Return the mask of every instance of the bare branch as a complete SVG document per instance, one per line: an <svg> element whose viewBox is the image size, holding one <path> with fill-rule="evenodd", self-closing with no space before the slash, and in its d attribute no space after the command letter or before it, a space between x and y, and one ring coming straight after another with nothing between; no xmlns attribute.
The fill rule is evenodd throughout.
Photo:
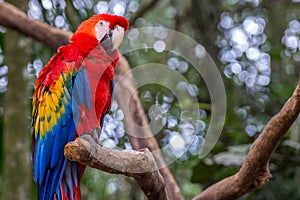
<svg viewBox="0 0 300 200"><path fill-rule="evenodd" d="M50 26L44 23L40 22L36 20L30 19L20 10L12 5L5 3L0 3L0 25L17 31L34 39L39 41L49 47L53 50L55 50L60 46L67 43L72 34L71 32L67 32ZM165 181L168 193L168 197L173 200L183 200L180 190L170 171L167 166L159 170L160 171ZM132 138L131 139L132 144L135 149L149 148L150 151L159 149L158 145L150 130L140 134L149 137L144 139ZM147 125L147 119L144 112L140 102L136 94L130 103L134 109L134 113L135 121L139 121L143 124ZM116 76L120 77L130 69L127 62L125 58L120 58L120 64L116 72ZM116 92L115 95L120 105L124 97L121 95L128 95L128 89L132 89L132 87L127 88L124 84L125 90L120 92ZM156 156L155 161L160 163L158 164L162 167L164 162L161 156ZM131 87L133 84L133 78L128 83ZM130 129L131 125L125 121L126 125ZM125 118L132 116L126 116ZM124 109L124 107L120 106Z"/></svg>
<svg viewBox="0 0 300 200"><path fill-rule="evenodd" d="M137 93L136 88L135 82L133 76L130 71L130 67L127 60L122 56L119 62L119 66L116 70L115 82L117 87L115 87L116 98L118 101L119 105L125 114L126 132L130 134L128 136L131 143L134 149L139 149L148 148L151 152L155 152L154 157L162 175L165 181L169 198L173 200L182 200L184 199L176 182L172 174L169 169L166 165L160 153L159 152L160 148L149 127L147 118ZM140 137L133 137L130 133L138 133ZM137 125L136 127L130 119L134 119L134 121ZM130 99L128 106L126 99ZM126 79L121 78L126 74Z"/></svg>
<svg viewBox="0 0 300 200"><path fill-rule="evenodd" d="M268 167L269 160L273 152L276 148L291 125L295 120L299 114L300 108L300 84L298 84L293 96L289 99L280 112L272 118L263 131L253 144L241 168L238 173L219 182L211 186L194 198L194 200L203 199L207 200L212 199L233 199L262 186L271 176ZM21 33L39 41L54 50L63 44L68 43L68 40L72 33L63 31L49 26L36 20L30 19L21 11L9 4L5 3L0 3L0 25L16 30ZM137 94L132 92L135 88L133 82L133 78L121 84L122 91L117 91L116 96L123 110L126 105L122 105L122 99L131 95L130 108L130 116L126 116L125 119L127 130L136 131L134 127L127 123L126 118L131 117L136 121L138 125L143 126L148 124L146 116L143 110ZM134 149L148 148L151 152L160 149L150 130L145 129L141 134L142 138L129 137ZM162 167L160 172L163 177L167 188L167 192L169 199L179 200L183 199L179 188L172 175L167 167ZM121 58L119 67L116 74L116 82L124 74L130 70L128 64L124 58ZM160 155L156 153L155 160L158 166L164 166L164 161ZM132 175L144 191L142 184L146 179L137 179ZM151 2L158 2L158 0L154 0Z"/></svg>
<svg viewBox="0 0 300 200"><path fill-rule="evenodd" d="M121 150L112 149L99 146L97 146L95 155L91 155L91 146L89 142L78 137L75 141L68 143L65 147L65 156L70 160L75 161L106 172L116 174L121 174L135 179L143 191L148 200L167 200L167 194L165 190L164 181L158 170L154 159L151 153L148 149L144 149L140 151L126 150L121 151Z"/></svg>
<svg viewBox="0 0 300 200"><path fill-rule="evenodd" d="M31 19L23 12L16 7L10 4L6 3L0 3L0 25L10 29L18 31L20 33L30 37L40 42L49 47L53 50L56 50L60 46L68 43L68 41L72 34L71 32L61 30L50 26L37 20Z"/></svg>
<svg viewBox="0 0 300 200"><path fill-rule="evenodd" d="M144 14L156 5L159 1L160 0L152 0L151 2L137 11L135 15L130 19L129 24L134 25L136 20L141 17L145 15Z"/></svg>
<svg viewBox="0 0 300 200"><path fill-rule="evenodd" d="M194 200L225 200L234 199L263 186L272 176L269 171L269 161L272 154L290 127L297 118L300 111L300 81L292 96L285 104L279 113L270 120L262 132L252 145L245 160L244 161L238 173L230 177L224 179L208 188L193 199Z"/></svg>

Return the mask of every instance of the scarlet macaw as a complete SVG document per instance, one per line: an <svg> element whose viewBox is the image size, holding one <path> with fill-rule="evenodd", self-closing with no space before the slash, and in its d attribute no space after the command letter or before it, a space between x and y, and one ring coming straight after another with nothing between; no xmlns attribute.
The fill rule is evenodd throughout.
<svg viewBox="0 0 300 200"><path fill-rule="evenodd" d="M67 199L80 199L80 189L79 182L86 167L78 163L67 160L64 156L64 145L78 137L82 137L86 139L92 139L97 142L105 115L110 109L113 86L113 80L114 70L119 59L119 54L117 48L120 44L123 38L125 32L128 28L128 22L124 17L106 14L99 14L93 16L81 24L70 40L70 44L60 47L57 52L45 66L39 74L35 84L35 91L33 97L33 109L32 113L33 119L32 150L32 156L34 172L34 179L38 186L38 200Z"/></svg>

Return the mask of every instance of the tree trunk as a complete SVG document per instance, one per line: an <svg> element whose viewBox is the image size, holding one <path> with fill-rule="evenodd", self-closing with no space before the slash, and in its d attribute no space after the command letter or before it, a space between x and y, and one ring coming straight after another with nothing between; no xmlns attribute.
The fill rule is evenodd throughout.
<svg viewBox="0 0 300 200"><path fill-rule="evenodd" d="M7 30L5 37L4 51L6 56L5 61L9 69L7 77L9 82L5 95L4 112L4 152L3 175L4 178L3 199L16 200L22 199L24 200L31 199L32 188L30 157L30 139L28 113L28 96L27 84L23 74L23 70L27 63L28 62L25 50L26 46L23 42L27 40L22 35L11 30ZM27 1L15 0L11 2L23 10L27 5Z"/></svg>

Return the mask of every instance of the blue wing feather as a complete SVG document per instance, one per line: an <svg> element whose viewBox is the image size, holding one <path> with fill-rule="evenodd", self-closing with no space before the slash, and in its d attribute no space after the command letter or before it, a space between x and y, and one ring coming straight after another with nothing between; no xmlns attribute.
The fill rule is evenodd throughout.
<svg viewBox="0 0 300 200"><path fill-rule="evenodd" d="M90 109L91 96L90 91L90 86L87 73L85 67L82 71L84 72L82 72L83 74L83 94L82 94L84 98L84 102L82 102L86 105L87 109Z"/></svg>
<svg viewBox="0 0 300 200"><path fill-rule="evenodd" d="M38 196L40 200L53 200L55 193L58 200L63 199L60 186L64 185L61 181L66 171L67 160L64 156L64 146L69 142L73 140L76 132L76 128L72 111L72 103L78 104L76 101L85 102L88 107L90 102L88 98L84 96L89 93L87 77L85 70L80 70L79 74L77 70L68 71L66 66L66 71L62 72L61 73L54 85L44 85L43 81L48 78L45 77L41 78L42 82L37 85L34 102L33 115L33 152L34 174L34 179L38 184ZM68 174L68 187L72 187L72 176L70 179L70 175L77 178L77 171L72 174ZM77 93L72 93L72 86L83 89L82 86L88 89L82 93L78 89ZM55 63L52 59L52 67L59 66L59 64L55 65ZM76 95L76 100L74 103L73 99L72 94ZM73 69L76 69L75 62L74 63ZM63 63L66 61L57 59ZM44 75L50 74L48 73L41 73ZM76 179L76 185L78 182Z"/></svg>
<svg viewBox="0 0 300 200"><path fill-rule="evenodd" d="M74 80L73 79L74 84L73 91L73 96L79 105L82 104L84 104L87 108L88 110L90 107L90 89L88 80L88 76L85 68L81 69L83 70L78 71Z"/></svg>
<svg viewBox="0 0 300 200"><path fill-rule="evenodd" d="M65 144L69 142L74 138L75 131L75 126L73 120L72 115L68 114L69 111L64 114L61 119L57 119L57 122L48 133L45 134L44 138L37 140L36 156L35 163L35 179L38 180L39 186L39 199L52 199L55 192L63 175L67 159L63 156L64 148ZM71 104L67 105L63 105L66 110L71 110Z"/></svg>
<svg viewBox="0 0 300 200"><path fill-rule="evenodd" d="M113 95L114 87L114 81L113 78L110 82L110 86L111 92Z"/></svg>
<svg viewBox="0 0 300 200"><path fill-rule="evenodd" d="M39 173L41 177L40 178L39 183L42 184L44 183L45 179L45 172L47 169L51 160L51 154L48 152L51 152L53 149L53 142L54 144L53 136L49 134L43 139L45 140L41 141L40 153L41 157L40 155L39 165Z"/></svg>
<svg viewBox="0 0 300 200"><path fill-rule="evenodd" d="M114 83L114 80L113 79L110 81L110 85L111 97L113 100ZM105 115L103 115L102 117L101 115L100 124L101 129L103 126ZM110 106L107 111L108 114L110 108Z"/></svg>
<svg viewBox="0 0 300 200"><path fill-rule="evenodd" d="M88 80L88 76L85 68L82 68L76 75L76 77L73 77L73 81L72 100L72 112L75 123L77 125L80 115L79 105L85 105L85 106L88 110L90 107L90 100L91 96L90 92L90 88Z"/></svg>
<svg viewBox="0 0 300 200"><path fill-rule="evenodd" d="M33 156L36 156L32 159L35 161L34 168L34 181L37 182L41 179L38 178L40 177L39 174L39 159L38 159L40 156L40 145L41 147L40 142L42 141L38 140L37 139L35 150L35 155Z"/></svg>

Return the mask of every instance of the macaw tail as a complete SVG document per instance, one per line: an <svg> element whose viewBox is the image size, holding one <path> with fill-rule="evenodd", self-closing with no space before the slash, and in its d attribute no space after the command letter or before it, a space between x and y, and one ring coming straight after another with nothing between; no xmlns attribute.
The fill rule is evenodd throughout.
<svg viewBox="0 0 300 200"><path fill-rule="evenodd" d="M57 187L56 194L54 200L81 200L80 181L81 178L85 170L86 166L83 165L78 163L67 160L65 171L64 173L58 188Z"/></svg>

